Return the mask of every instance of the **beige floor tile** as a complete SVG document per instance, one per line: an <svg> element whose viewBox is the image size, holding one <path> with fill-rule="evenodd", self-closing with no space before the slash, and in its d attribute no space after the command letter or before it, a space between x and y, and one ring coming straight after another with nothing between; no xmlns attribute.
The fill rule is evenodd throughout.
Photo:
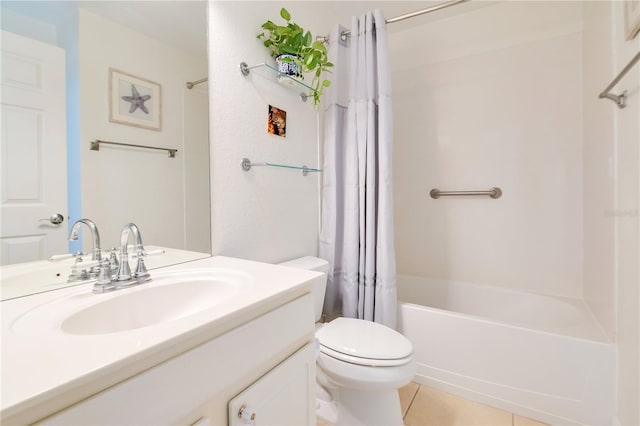
<svg viewBox="0 0 640 426"><path fill-rule="evenodd" d="M516 426L548 426L547 424L543 423L524 417L516 415L514 415L514 421L513 425Z"/></svg>
<svg viewBox="0 0 640 426"><path fill-rule="evenodd" d="M399 389L399 394L402 411L403 417L405 416L412 401L418 390L419 386L417 383L412 382L407 385Z"/></svg>
<svg viewBox="0 0 640 426"><path fill-rule="evenodd" d="M508 412L471 401L425 386L420 386L418 391L404 421L406 425L417 426L512 426L512 414Z"/></svg>

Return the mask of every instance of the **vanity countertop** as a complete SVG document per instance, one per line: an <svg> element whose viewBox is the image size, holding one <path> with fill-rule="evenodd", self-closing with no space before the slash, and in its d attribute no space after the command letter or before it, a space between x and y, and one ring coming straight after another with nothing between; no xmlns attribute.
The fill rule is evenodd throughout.
<svg viewBox="0 0 640 426"><path fill-rule="evenodd" d="M104 294L93 294L91 283L1 302L2 334L2 393L0 417L5 423L31 423L109 387L207 341L303 295L311 292L313 280L323 279L320 273L237 259L218 256L150 271L157 279L135 287ZM245 284L236 296L216 305L163 323L121 331L98 334L68 334L62 328L63 316L33 316L39 312L46 312L49 306L68 305L66 314L73 312L75 302L82 307L140 291L162 281L163 274L176 275L176 271L184 271L191 274L217 270L242 274Z"/></svg>

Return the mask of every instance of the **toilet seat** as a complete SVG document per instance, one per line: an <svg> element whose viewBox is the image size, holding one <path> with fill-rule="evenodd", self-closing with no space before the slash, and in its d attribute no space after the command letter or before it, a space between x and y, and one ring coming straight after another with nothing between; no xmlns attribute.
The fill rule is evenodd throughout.
<svg viewBox="0 0 640 426"><path fill-rule="evenodd" d="M367 366L393 367L403 365L412 361L412 346L408 339L394 330L383 325L368 321L350 318L338 318L316 331L316 337L319 341L321 352L336 359L353 364Z"/></svg>
<svg viewBox="0 0 640 426"><path fill-rule="evenodd" d="M381 360L373 358L367 358L357 357L341 353L324 346L321 343L320 348L320 352L338 360L348 363L361 366L384 367L391 367L400 366L411 362L413 358L411 356L403 358L386 360Z"/></svg>

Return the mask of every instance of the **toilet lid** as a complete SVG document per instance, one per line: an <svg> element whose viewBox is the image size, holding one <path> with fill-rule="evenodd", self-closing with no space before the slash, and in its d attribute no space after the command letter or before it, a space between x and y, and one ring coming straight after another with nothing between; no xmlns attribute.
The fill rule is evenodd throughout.
<svg viewBox="0 0 640 426"><path fill-rule="evenodd" d="M410 357L412 353L412 344L407 338L389 327L369 321L349 318L337 318L318 330L315 334L321 346L322 351L337 358L336 355L343 354L346 361L358 363L357 358L364 358L370 360L392 360L401 361L389 363L395 365L407 362L403 359ZM371 365L371 362L363 360L362 364Z"/></svg>

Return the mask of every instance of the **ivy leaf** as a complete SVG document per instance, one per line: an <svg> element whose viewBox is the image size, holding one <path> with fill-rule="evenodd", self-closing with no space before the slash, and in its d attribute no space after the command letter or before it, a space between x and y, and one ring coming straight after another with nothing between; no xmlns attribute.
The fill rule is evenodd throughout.
<svg viewBox="0 0 640 426"><path fill-rule="evenodd" d="M307 31L307 32L304 37L304 44L305 46L309 46L310 45L312 40L312 36L310 32L311 31Z"/></svg>
<svg viewBox="0 0 640 426"><path fill-rule="evenodd" d="M289 21L291 18L291 16L289 12L284 8L282 8L280 12L280 16L287 21Z"/></svg>
<svg viewBox="0 0 640 426"><path fill-rule="evenodd" d="M263 29L271 31L276 28L276 26L273 22L269 20L270 21L265 22L262 26Z"/></svg>
<svg viewBox="0 0 640 426"><path fill-rule="evenodd" d="M286 53L293 54L293 55L297 54L297 50L287 45L281 45L281 50Z"/></svg>
<svg viewBox="0 0 640 426"><path fill-rule="evenodd" d="M274 28L273 33L274 31L276 35L281 36L287 33L288 33L288 28L283 26L278 26Z"/></svg>
<svg viewBox="0 0 640 426"><path fill-rule="evenodd" d="M331 84L332 83L328 80L324 80L322 84L325 87L329 87Z"/></svg>
<svg viewBox="0 0 640 426"><path fill-rule="evenodd" d="M320 51L325 54L327 53L326 46L325 48L324 44L319 41L315 41L312 45L313 48Z"/></svg>
<svg viewBox="0 0 640 426"><path fill-rule="evenodd" d="M305 65L309 70L313 70L316 66L318 62L318 56L312 53L305 57Z"/></svg>

